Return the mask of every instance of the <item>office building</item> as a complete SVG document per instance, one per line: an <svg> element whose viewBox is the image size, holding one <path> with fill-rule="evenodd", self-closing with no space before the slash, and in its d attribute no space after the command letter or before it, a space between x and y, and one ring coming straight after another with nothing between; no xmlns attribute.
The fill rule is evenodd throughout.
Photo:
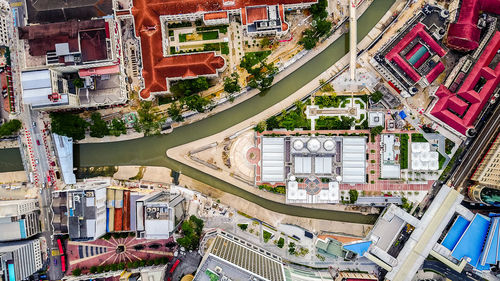
<svg viewBox="0 0 500 281"><path fill-rule="evenodd" d="M8 241L19 240L29 238L41 232L41 227L39 218L40 212L38 205L38 201L35 199L27 199L25 200L18 200L0 201L0 241Z"/></svg>
<svg viewBox="0 0 500 281"><path fill-rule="evenodd" d="M500 134L498 134L494 141L489 148L487 152L474 172L471 179L477 183L481 185L485 185L494 188L500 189Z"/></svg>
<svg viewBox="0 0 500 281"><path fill-rule="evenodd" d="M12 281L25 280L30 276L42 268L42 261L40 240L35 239L33 240L20 241L14 242L0 243L0 279Z"/></svg>

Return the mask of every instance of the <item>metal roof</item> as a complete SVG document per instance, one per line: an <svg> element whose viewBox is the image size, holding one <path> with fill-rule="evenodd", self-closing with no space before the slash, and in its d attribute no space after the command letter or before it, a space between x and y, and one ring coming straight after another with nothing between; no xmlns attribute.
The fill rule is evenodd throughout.
<svg viewBox="0 0 500 281"><path fill-rule="evenodd" d="M281 137L277 138L267 137L262 137L262 144L262 181L277 182L284 182L284 171L285 149L285 139Z"/></svg>
<svg viewBox="0 0 500 281"><path fill-rule="evenodd" d="M366 150L366 139L363 137L344 137L342 147L342 181L345 183L364 183L366 178L366 170L365 172L366 164L365 156Z"/></svg>

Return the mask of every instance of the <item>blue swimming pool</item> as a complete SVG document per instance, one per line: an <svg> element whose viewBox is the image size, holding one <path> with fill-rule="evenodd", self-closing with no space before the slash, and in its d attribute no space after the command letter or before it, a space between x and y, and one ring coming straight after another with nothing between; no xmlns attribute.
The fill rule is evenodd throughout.
<svg viewBox="0 0 500 281"><path fill-rule="evenodd" d="M442 243L442 245L451 251L455 246L466 229L469 224L469 221L468 221L464 218L462 216L458 216L449 231Z"/></svg>
<svg viewBox="0 0 500 281"><path fill-rule="evenodd" d="M484 216L477 213L453 251L452 256L457 259L460 260L465 257L469 257L471 259L469 264L476 266L478 262L489 227L490 223L490 218Z"/></svg>

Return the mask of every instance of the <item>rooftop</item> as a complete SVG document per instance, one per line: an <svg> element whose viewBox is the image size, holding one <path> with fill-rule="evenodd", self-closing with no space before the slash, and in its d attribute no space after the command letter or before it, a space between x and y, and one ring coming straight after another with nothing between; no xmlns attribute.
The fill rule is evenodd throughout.
<svg viewBox="0 0 500 281"><path fill-rule="evenodd" d="M461 134L466 135L467 130L473 128L475 121L483 109L500 82L500 64L497 64L493 70L490 64L497 54L500 49L500 32L497 31L486 46L484 51L467 76L456 94L443 85L440 86L435 94L438 100L432 108L430 113L448 125Z"/></svg>
<svg viewBox="0 0 500 281"><path fill-rule="evenodd" d="M479 14L485 12L489 13L500 14L500 0L462 0L460 2L458 19L453 23L450 24L447 36L447 45L455 49L466 51L475 50L479 45L481 31L478 27Z"/></svg>
<svg viewBox="0 0 500 281"><path fill-rule="evenodd" d="M61 56L67 55L71 53L81 53L82 62L95 61L107 59L107 51L106 38L107 36L106 27L108 23L102 19L97 20L77 21L72 21L61 23L55 23L25 26L19 28L19 38L28 41L29 47L29 54L32 56L44 56L51 52L56 52L56 55ZM63 49L61 44L67 43L67 47ZM59 52L64 51L64 53Z"/></svg>
<svg viewBox="0 0 500 281"><path fill-rule="evenodd" d="M69 103L68 96L67 94L58 94L60 89L53 89L52 86L51 74L50 70L46 69L45 70L27 71L21 73L21 80L23 103L30 105L34 108L58 105L65 105Z"/></svg>
<svg viewBox="0 0 500 281"><path fill-rule="evenodd" d="M136 33L141 39L141 49L143 65L143 77L145 81L145 88L141 92L141 97L145 99L150 97L151 93L168 91L165 78L180 78L195 77L198 75L212 75L217 74L216 70L224 66L223 58L215 55L210 59L205 55L204 59L197 54L184 55L182 56L176 55L166 59L163 55L162 38L161 28L156 27L161 26L159 16L211 12L218 12L243 8L249 6L306 3L314 3L318 0L236 0L233 2L223 2L223 0L187 0L183 1L173 0L133 0L133 5L132 12L135 22ZM168 74L171 70L174 74Z"/></svg>
<svg viewBox="0 0 500 281"><path fill-rule="evenodd" d="M113 14L112 0L88 0L84 1L78 0L25 0L26 5L28 20L29 23L41 23L64 22L72 20L88 20L92 18L101 17Z"/></svg>
<svg viewBox="0 0 500 281"><path fill-rule="evenodd" d="M66 185L67 184L76 184L76 177L73 171L73 143L72 139L65 136L61 136L53 133L53 137L55 145L55 149L59 164L61 168L62 173L62 177Z"/></svg>

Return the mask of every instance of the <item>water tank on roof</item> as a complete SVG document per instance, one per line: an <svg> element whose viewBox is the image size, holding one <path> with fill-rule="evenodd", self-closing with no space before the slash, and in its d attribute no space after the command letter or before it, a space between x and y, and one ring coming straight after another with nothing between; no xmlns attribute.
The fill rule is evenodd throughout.
<svg viewBox="0 0 500 281"><path fill-rule="evenodd" d="M310 152L318 152L321 147L321 143L315 138L311 138L307 143L307 147Z"/></svg>
<svg viewBox="0 0 500 281"><path fill-rule="evenodd" d="M374 58L375 58L376 61L380 63L381 63L385 60L384 59L381 55L377 53Z"/></svg>
<svg viewBox="0 0 500 281"><path fill-rule="evenodd" d="M449 17L449 11L444 9L442 11L441 9L440 16L442 19L445 19Z"/></svg>
<svg viewBox="0 0 500 281"><path fill-rule="evenodd" d="M296 150L302 150L304 147L304 143L300 140L295 140L293 144L293 148Z"/></svg>
<svg viewBox="0 0 500 281"><path fill-rule="evenodd" d="M433 9L432 8L430 5L426 4L422 10L424 14L425 13L427 15L431 13Z"/></svg>
<svg viewBox="0 0 500 281"><path fill-rule="evenodd" d="M410 87L410 91L412 95L416 94L418 91L419 90L415 87L412 87L411 89Z"/></svg>
<svg viewBox="0 0 500 281"><path fill-rule="evenodd" d="M335 145L333 141L331 140L326 140L323 144L324 149L328 151L332 151L335 147Z"/></svg>

